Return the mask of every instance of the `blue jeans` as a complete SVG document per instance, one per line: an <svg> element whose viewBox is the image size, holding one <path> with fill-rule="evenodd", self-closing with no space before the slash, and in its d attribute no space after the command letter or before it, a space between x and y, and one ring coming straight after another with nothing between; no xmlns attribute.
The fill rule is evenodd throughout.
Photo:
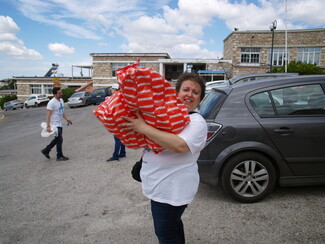
<svg viewBox="0 0 325 244"><path fill-rule="evenodd" d="M62 135L63 131L62 132L62 127L57 127L58 131L58 133L56 137L54 137L54 138L50 143L44 150L48 153L50 152L52 148L56 145L57 154L57 158L63 157L62 149L63 139Z"/></svg>
<svg viewBox="0 0 325 244"><path fill-rule="evenodd" d="M120 157L124 157L126 156L125 147L120 140L120 139L114 136L115 143L115 147L114 152L112 157L114 158L112 159L118 159Z"/></svg>
<svg viewBox="0 0 325 244"><path fill-rule="evenodd" d="M156 202L151 199L151 208L154 224L155 233L158 238L160 244L185 244L185 239L183 223L181 217L187 205L179 206L173 206L168 204Z"/></svg>

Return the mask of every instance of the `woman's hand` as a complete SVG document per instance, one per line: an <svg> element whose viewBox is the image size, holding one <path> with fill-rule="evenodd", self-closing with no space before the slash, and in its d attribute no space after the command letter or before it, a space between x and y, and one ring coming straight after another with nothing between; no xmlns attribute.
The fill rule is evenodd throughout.
<svg viewBox="0 0 325 244"><path fill-rule="evenodd" d="M164 148L176 153L184 153L189 151L189 149L185 141L180 137L172 133L166 132L153 127L147 124L138 111L136 114L137 118L131 118L124 116L121 117L128 122L122 123L118 126L123 127L123 130L131 130L142 134L146 136L154 141L159 145Z"/></svg>
<svg viewBox="0 0 325 244"><path fill-rule="evenodd" d="M148 126L143 118L139 112L137 110L136 114L137 118L131 118L126 116L122 116L123 119L127 121L126 123L122 123L118 126L123 127L123 130L130 130L144 134L143 132L144 132L147 127Z"/></svg>

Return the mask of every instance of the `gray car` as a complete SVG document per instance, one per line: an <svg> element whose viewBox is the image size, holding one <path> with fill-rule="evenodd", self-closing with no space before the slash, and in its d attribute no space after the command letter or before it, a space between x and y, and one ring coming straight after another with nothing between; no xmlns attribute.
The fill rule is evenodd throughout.
<svg viewBox="0 0 325 244"><path fill-rule="evenodd" d="M225 192L237 201L248 203L260 201L268 195L277 184L281 186L294 186L320 184L325 184L325 152L324 148L325 136L325 75L321 76L299 76L295 77L244 83L215 88L207 95L201 104L200 112L208 124L208 137L206 146L201 153L198 163L201 182L214 185L221 183Z"/></svg>
<svg viewBox="0 0 325 244"><path fill-rule="evenodd" d="M89 92L77 92L73 94L68 98L68 102L67 103L70 108L78 107L82 106L86 106L92 104L91 95L91 93Z"/></svg>
<svg viewBox="0 0 325 244"><path fill-rule="evenodd" d="M3 107L5 111L10 110L15 110L17 108L23 108L24 104L19 100L11 100L13 101L9 101L4 103L4 107Z"/></svg>

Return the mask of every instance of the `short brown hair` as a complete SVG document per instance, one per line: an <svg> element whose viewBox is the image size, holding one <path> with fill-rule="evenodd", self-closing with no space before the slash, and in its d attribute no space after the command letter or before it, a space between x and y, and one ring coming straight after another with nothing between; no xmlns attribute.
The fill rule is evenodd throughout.
<svg viewBox="0 0 325 244"><path fill-rule="evenodd" d="M177 81L176 85L176 89L177 93L178 93L183 82L187 80L190 80L197 83L201 88L200 101L202 101L205 95L205 88L206 88L204 79L202 77L195 73L182 73L184 74L180 75Z"/></svg>
<svg viewBox="0 0 325 244"><path fill-rule="evenodd" d="M60 90L60 87L54 87L52 91L54 96L55 94L56 96L57 92Z"/></svg>

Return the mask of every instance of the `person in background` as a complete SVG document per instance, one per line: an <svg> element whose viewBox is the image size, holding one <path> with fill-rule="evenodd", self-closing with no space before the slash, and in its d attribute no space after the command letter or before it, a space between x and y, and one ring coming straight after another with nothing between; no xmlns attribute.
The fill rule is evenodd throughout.
<svg viewBox="0 0 325 244"><path fill-rule="evenodd" d="M47 131L51 133L51 126L53 126L57 127L58 131L58 133L48 146L41 150L41 152L46 158L50 159L49 153L54 146L56 145L57 155L57 161L64 161L69 160L69 158L64 156L62 152L63 136L62 137L63 132L62 127L62 118L64 118L68 123L72 123L73 122L69 119L68 119L64 112L64 102L62 98L62 92L59 87L54 87L53 89L53 93L54 97L48 102L47 107L46 119L47 127Z"/></svg>
<svg viewBox="0 0 325 244"><path fill-rule="evenodd" d="M114 152L113 153L112 157L111 157L106 160L107 162L114 161L119 161L119 157L120 158L126 157L125 145L120 141L120 139L114 136L115 144ZM119 85L117 84L113 84L111 88L112 95L117 91L119 90Z"/></svg>
<svg viewBox="0 0 325 244"><path fill-rule="evenodd" d="M194 198L197 192L199 184L199 178L197 162L200 152L205 146L207 134L207 125L204 119L198 112L197 108L200 102L204 98L205 92L205 82L199 75L192 73L185 73L179 77L176 86L176 90L180 99L187 107L190 117L190 123L178 134L174 134L162 131L147 124L138 112L136 119L122 116L127 122L120 125L125 130L131 130L142 134L151 139L165 149L157 155L149 149L144 150L142 165L140 175L142 182L142 190L145 196L151 200L151 210L153 218L155 232L160 244L174 243L172 244L185 243L185 237L183 223L181 217L187 206Z"/></svg>

